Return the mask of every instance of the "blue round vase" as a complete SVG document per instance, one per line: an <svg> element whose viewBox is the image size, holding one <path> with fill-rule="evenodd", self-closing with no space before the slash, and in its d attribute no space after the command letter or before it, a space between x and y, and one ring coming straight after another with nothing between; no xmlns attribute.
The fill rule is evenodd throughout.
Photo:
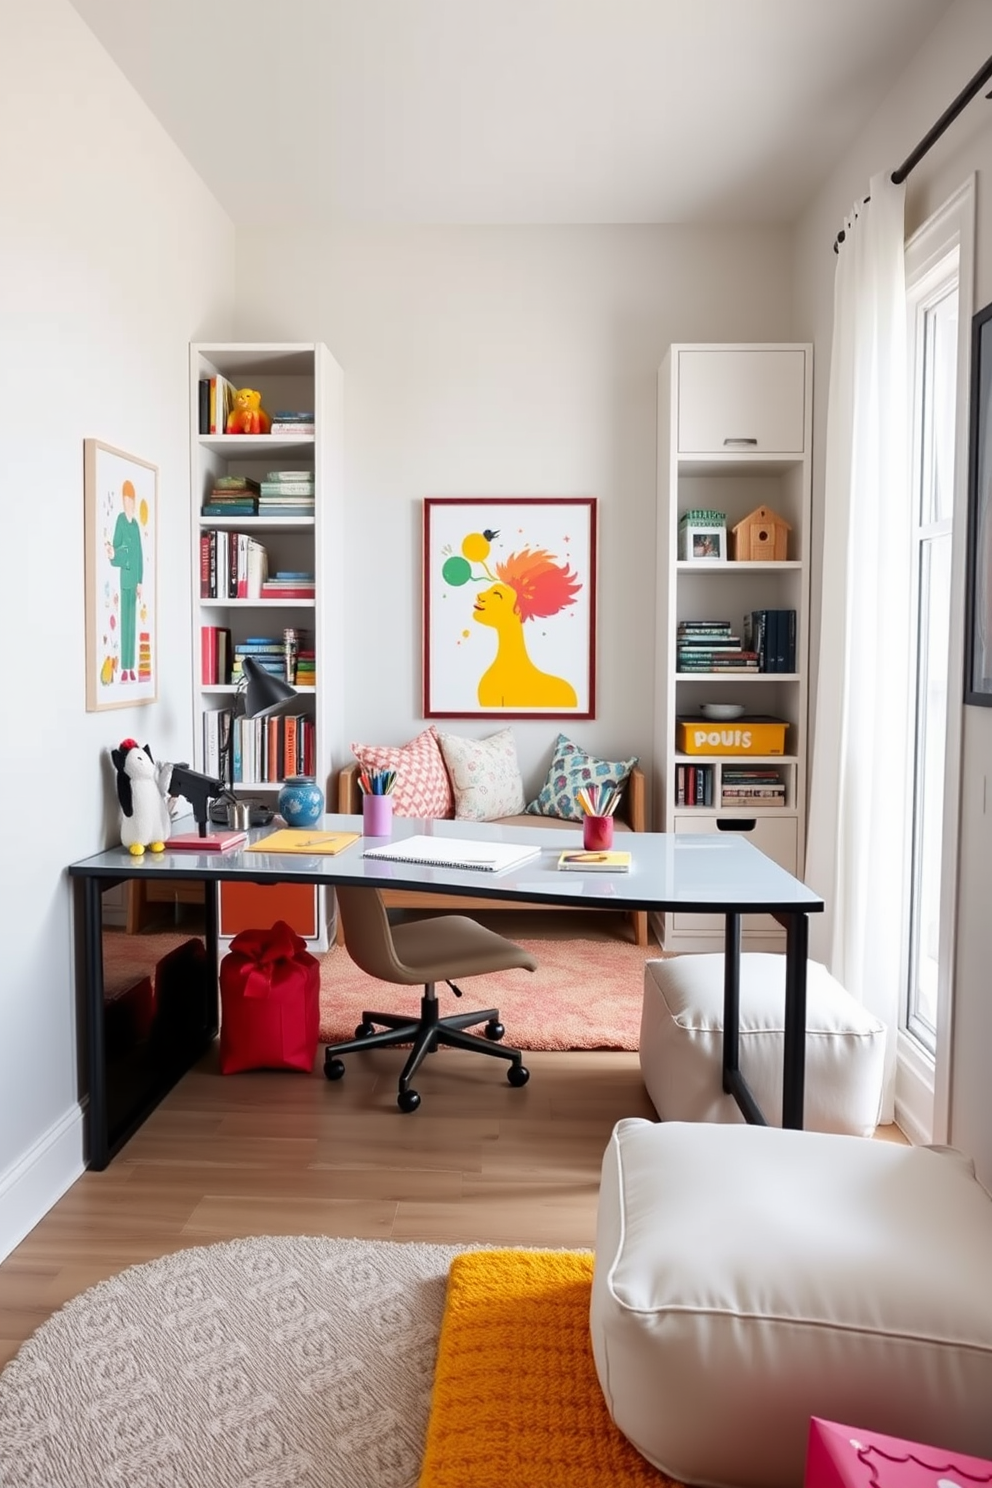
<svg viewBox="0 0 992 1488"><path fill-rule="evenodd" d="M289 827L309 828L320 822L324 814L324 795L313 776L296 775L287 777L279 792L277 804L279 812Z"/></svg>

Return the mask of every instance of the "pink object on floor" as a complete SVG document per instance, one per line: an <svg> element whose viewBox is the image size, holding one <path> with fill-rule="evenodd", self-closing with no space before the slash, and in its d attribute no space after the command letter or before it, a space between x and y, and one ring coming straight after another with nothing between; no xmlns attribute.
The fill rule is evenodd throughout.
<svg viewBox="0 0 992 1488"><path fill-rule="evenodd" d="M908 1441L883 1434L811 1417L803 1488L970 1488L974 1485L992 1484L992 1461L976 1458L955 1451Z"/></svg>

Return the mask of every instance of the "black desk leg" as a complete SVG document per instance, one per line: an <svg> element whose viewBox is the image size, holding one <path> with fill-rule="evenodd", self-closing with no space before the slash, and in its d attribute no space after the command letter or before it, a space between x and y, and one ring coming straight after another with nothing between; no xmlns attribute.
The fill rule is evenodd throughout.
<svg viewBox="0 0 992 1488"><path fill-rule="evenodd" d="M722 1082L724 1091L731 1094L749 1124L766 1125L766 1120L739 1068L740 974L740 950L741 916L737 913L727 913L725 917L724 988L724 1011L722 1048L723 1060Z"/></svg>
<svg viewBox="0 0 992 1488"><path fill-rule="evenodd" d="M216 1037L219 1030L219 937L218 902L220 887L218 883L204 882L204 938L207 961L210 992L210 1005L207 1011L207 1031L211 1038Z"/></svg>
<svg viewBox="0 0 992 1488"><path fill-rule="evenodd" d="M740 983L740 914L727 913L725 919L725 945L724 1006L722 1050L723 1090L731 1094L739 1066L739 1005Z"/></svg>
<svg viewBox="0 0 992 1488"><path fill-rule="evenodd" d="M105 885L96 877L85 877L82 882L83 896L83 922L88 1062L88 1167L97 1170L105 1169L109 1160L108 1137L107 1081L104 1017L104 986L102 930L102 895Z"/></svg>
<svg viewBox="0 0 992 1488"><path fill-rule="evenodd" d="M782 1121L785 1128L802 1129L804 1120L804 1097L808 941L808 916L803 913L793 913L787 917L784 1042L783 1097Z"/></svg>

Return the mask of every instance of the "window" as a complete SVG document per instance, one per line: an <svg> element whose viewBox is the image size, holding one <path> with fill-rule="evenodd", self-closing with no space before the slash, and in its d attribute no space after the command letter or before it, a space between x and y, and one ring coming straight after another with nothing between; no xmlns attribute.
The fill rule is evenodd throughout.
<svg viewBox="0 0 992 1488"><path fill-rule="evenodd" d="M907 971L902 1025L932 1059L936 1056L941 865L947 716L953 520L954 447L958 321L958 253L955 248L915 289L916 309L912 340L915 363L912 478L913 512L913 612L911 633L915 636L915 669L914 724L911 734L911 860L909 871Z"/></svg>
<svg viewBox="0 0 992 1488"><path fill-rule="evenodd" d="M904 897L904 993L900 1021L896 1086L896 1119L914 1141L942 1141L946 1135L947 1063L952 1000L962 701L964 560L967 496L967 345L972 309L971 279L974 230L974 182L972 178L907 244L906 271L911 390L910 526L913 558L912 612L907 623L913 651L913 690L907 727L910 790L907 811L911 828Z"/></svg>

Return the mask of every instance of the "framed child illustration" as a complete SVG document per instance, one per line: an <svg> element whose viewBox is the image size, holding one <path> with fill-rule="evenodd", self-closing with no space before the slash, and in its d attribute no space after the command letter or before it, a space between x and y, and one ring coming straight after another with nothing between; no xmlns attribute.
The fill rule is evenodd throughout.
<svg viewBox="0 0 992 1488"><path fill-rule="evenodd" d="M455 498L427 498L424 503L424 716L438 718L501 717L592 718L595 714L596 560L596 502L594 498Z"/></svg>
<svg viewBox="0 0 992 1488"><path fill-rule="evenodd" d="M156 622L156 539L158 504L158 468L153 464L93 439L84 440L86 659L87 712L152 703L157 698L158 648Z"/></svg>

